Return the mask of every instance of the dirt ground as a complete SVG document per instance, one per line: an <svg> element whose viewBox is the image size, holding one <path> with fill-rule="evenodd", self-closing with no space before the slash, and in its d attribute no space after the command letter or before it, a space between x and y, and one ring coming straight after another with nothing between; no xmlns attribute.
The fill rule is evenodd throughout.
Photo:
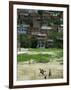
<svg viewBox="0 0 71 90"><path fill-rule="evenodd" d="M58 63L59 62L55 62L41 63L36 63L32 64L34 63L30 64L23 62L18 62L17 67L17 80L35 80L48 79L54 79L58 78L56 79L63 78L63 65ZM39 69L44 69L42 70L45 72L41 73L41 70Z"/></svg>

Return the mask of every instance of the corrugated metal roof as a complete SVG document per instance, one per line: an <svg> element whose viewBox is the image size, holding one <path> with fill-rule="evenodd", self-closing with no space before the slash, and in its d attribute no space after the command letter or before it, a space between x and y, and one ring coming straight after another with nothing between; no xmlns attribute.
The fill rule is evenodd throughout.
<svg viewBox="0 0 71 90"><path fill-rule="evenodd" d="M52 27L48 26L42 26L41 29L52 29Z"/></svg>

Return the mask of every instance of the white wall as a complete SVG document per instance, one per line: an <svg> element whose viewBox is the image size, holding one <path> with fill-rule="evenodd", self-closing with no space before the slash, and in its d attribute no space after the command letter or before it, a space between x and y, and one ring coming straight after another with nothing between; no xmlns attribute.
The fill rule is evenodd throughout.
<svg viewBox="0 0 71 90"><path fill-rule="evenodd" d="M0 0L0 90L9 90L8 85L8 79L9 81L8 77L9 77L8 72L9 66L8 68L9 64L9 55L8 57L9 53L8 50L9 52L9 0ZM71 77L70 80L70 85L68 86L54 86L56 87L52 86L54 87L49 87L35 88L27 88L23 90L41 90L39 89L44 90L48 90L46 89L51 90L58 90L56 89L61 90L70 90L71 88ZM30 2L34 1L32 2L39 2L42 1L40 2L54 3L69 4L70 6L70 10L71 8L71 0L30 0L30 1ZM22 0L21 1L27 1L28 3L29 0ZM70 23L71 21L71 17L70 18ZM18 1L20 1L21 0L17 0ZM71 37L71 36L70 34L70 39ZM71 32L70 30L70 32L71 35ZM70 48L71 51L71 46ZM71 65L70 67L71 70ZM71 71L70 74L71 76ZM71 11L70 14L71 15ZM69 28L71 29L71 27ZM71 45L71 41L70 44ZM69 63L71 64L71 62Z"/></svg>

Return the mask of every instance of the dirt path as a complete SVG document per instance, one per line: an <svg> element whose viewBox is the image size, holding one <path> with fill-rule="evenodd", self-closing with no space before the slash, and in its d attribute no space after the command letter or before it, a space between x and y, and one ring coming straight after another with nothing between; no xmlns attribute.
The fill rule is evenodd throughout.
<svg viewBox="0 0 71 90"><path fill-rule="evenodd" d="M45 79L44 75L41 74L39 68L40 70L40 68L44 70L46 72L44 74L46 75L46 79L51 79L52 78L53 79L58 78L62 78L63 76L63 65L61 65L57 62L41 63L27 64L24 63L26 62L18 62L17 69L17 79L20 80L36 80ZM50 76L49 74L50 72Z"/></svg>
<svg viewBox="0 0 71 90"><path fill-rule="evenodd" d="M52 55L56 53L52 52L42 52L30 51L25 51L21 52L18 52L18 54L25 54L23 53L32 54L51 54Z"/></svg>

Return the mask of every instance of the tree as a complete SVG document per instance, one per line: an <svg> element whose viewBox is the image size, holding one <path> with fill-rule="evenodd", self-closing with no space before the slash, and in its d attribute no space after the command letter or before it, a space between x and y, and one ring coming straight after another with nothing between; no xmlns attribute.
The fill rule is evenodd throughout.
<svg viewBox="0 0 71 90"><path fill-rule="evenodd" d="M43 10L39 10L37 11L40 16L40 27L41 29L43 18L42 19L43 16Z"/></svg>
<svg viewBox="0 0 71 90"><path fill-rule="evenodd" d="M30 46L30 40L28 35L24 34L19 34L18 39L20 43L20 47L25 48L29 48Z"/></svg>
<svg viewBox="0 0 71 90"><path fill-rule="evenodd" d="M31 36L31 40L30 38L31 42L31 48L36 48L37 46L37 38L35 36Z"/></svg>
<svg viewBox="0 0 71 90"><path fill-rule="evenodd" d="M62 19L63 15L63 12L61 11L55 11L52 13L56 15L57 16L52 16L51 21L53 24L53 25L57 26L57 32L58 30L58 29L61 24L63 24L63 17Z"/></svg>
<svg viewBox="0 0 71 90"><path fill-rule="evenodd" d="M54 46L54 47L61 48L63 47L63 42L62 37L62 33L60 33L56 31L52 30L54 31L50 31L48 37L48 38L53 40Z"/></svg>

